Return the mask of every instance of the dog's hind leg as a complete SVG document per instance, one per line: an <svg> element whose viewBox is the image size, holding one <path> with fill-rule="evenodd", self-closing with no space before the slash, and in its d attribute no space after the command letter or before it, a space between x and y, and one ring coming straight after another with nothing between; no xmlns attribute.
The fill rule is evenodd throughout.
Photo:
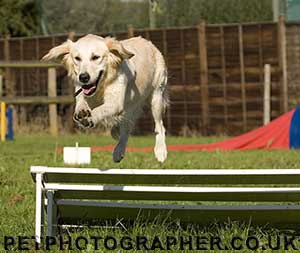
<svg viewBox="0 0 300 253"><path fill-rule="evenodd" d="M163 115L165 111L166 107L168 103L168 100L167 93L165 85L164 87L160 87L155 89L152 96L151 106L153 118L154 118L155 126L156 141L154 150L155 156L159 162L163 162L166 160L167 156L167 149L165 139L165 129L163 123Z"/></svg>

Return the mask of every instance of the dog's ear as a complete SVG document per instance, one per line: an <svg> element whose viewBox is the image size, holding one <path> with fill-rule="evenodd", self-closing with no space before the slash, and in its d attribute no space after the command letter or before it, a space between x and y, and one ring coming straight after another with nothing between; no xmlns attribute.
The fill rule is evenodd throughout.
<svg viewBox="0 0 300 253"><path fill-rule="evenodd" d="M60 63L64 63L64 62L66 58L65 56L69 55L71 48L73 42L70 40L68 40L62 44L51 49L41 60L46 62L51 61L52 61Z"/></svg>
<svg viewBox="0 0 300 253"><path fill-rule="evenodd" d="M60 63L64 65L68 71L68 75L72 77L74 77L75 76L74 67L72 60L70 56L70 53L73 42L72 41L68 39L67 41L62 44L51 49L41 60L47 62L52 61Z"/></svg>
<svg viewBox="0 0 300 253"><path fill-rule="evenodd" d="M120 41L115 40L117 39L111 38L106 38L105 41L108 48L110 52L113 56L114 60L117 64L119 64L125 59L129 59L134 56L134 54L125 48Z"/></svg>

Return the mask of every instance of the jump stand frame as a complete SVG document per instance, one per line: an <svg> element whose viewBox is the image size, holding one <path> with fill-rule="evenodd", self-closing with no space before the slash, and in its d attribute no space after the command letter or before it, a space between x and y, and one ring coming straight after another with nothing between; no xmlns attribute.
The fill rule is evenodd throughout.
<svg viewBox="0 0 300 253"><path fill-rule="evenodd" d="M58 225L70 225L75 226L93 220L106 220L120 218L133 220L138 216L145 215L149 220L159 215L167 215L172 219L179 219L184 222L208 224L217 221L221 222L230 220L235 221L250 222L254 224L272 224L277 226L300 225L300 205L290 205L290 202L300 202L300 169L203 169L191 170L130 169L75 168L36 166L31 166L31 172L33 179L36 183L36 217L35 232L36 240L39 244L44 230L47 236L55 236ZM206 201L230 202L229 205L204 204ZM205 202L198 205L185 204L188 201ZM44 203L46 207L47 230L44 220ZM184 204L174 204L169 201L182 201ZM166 201L166 204L158 204L157 201ZM151 204L143 202L151 200ZM249 202L246 204L237 202ZM120 203L119 199L125 201Z"/></svg>

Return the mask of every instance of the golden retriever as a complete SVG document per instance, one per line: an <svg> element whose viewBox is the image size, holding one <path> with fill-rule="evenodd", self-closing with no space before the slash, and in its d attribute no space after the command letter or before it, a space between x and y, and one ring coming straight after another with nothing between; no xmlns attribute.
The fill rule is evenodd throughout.
<svg viewBox="0 0 300 253"><path fill-rule="evenodd" d="M111 135L119 140L113 152L113 161L120 162L124 156L129 135L133 127L136 120L142 112L143 105L150 104L155 124L156 142L154 150L155 155L158 161L163 162L167 159L167 150L165 140L165 130L162 118L166 107L168 103L167 84L167 70L165 62L162 55L159 51L151 42L140 37L135 37L130 39L119 41L113 38L105 38L91 34L81 38L75 42L68 40L64 43L51 49L43 58L44 61L56 61L62 63L68 71L70 77L74 80L76 93L76 103L74 116L74 120L80 125L85 128L91 128L99 124L105 125L111 129Z"/></svg>

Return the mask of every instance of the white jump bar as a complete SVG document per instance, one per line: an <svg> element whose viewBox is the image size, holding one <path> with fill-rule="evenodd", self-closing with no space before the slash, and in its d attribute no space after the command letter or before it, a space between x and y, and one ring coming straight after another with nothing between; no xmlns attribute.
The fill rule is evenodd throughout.
<svg viewBox="0 0 300 253"><path fill-rule="evenodd" d="M112 175L182 175L244 175L300 175L300 169L200 169L196 170L192 169L133 169L114 169L92 168L80 168L58 167L36 166L31 166L30 170L32 174L56 173L67 174L79 174Z"/></svg>
<svg viewBox="0 0 300 253"><path fill-rule="evenodd" d="M74 184L76 185L65 184L45 183L45 190L69 190L92 191L113 191L136 192L166 192L173 193L171 192L178 193L176 192L185 193L225 193L246 192L267 193L265 192L280 193L300 193L300 188L293 187L287 188L282 188L276 187L270 188L260 187L262 188L246 187L179 187L157 186L119 186L97 185L82 185Z"/></svg>

